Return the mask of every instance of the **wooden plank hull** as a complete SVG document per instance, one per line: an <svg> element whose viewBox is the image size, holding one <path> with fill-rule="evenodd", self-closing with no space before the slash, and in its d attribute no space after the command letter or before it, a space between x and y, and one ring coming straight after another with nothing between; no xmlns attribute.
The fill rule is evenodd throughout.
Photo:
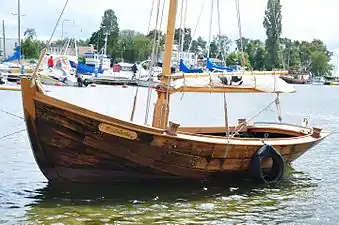
<svg viewBox="0 0 339 225"><path fill-rule="evenodd" d="M23 77L22 84L24 110L28 134L31 142L31 147L37 163L47 179L52 182L131 182L147 180L166 180L189 179L199 180L212 179L220 179L221 175L246 173L252 157L263 144L261 140L250 138L244 140L237 138L229 140L223 137L215 137L208 135L191 134L183 131L176 136L167 135L164 130L138 125L99 114L44 95L36 86L31 88L27 79ZM291 162L322 140L327 134L323 134L318 138L313 138L309 134L295 138L267 139L267 143L273 145L280 153L287 163ZM270 161L264 165L269 166Z"/></svg>

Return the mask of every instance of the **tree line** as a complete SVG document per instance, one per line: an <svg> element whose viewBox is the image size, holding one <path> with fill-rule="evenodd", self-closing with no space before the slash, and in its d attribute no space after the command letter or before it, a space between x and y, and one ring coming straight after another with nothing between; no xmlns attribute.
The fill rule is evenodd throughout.
<svg viewBox="0 0 339 225"><path fill-rule="evenodd" d="M209 48L209 57L221 59L227 65L242 65L241 42L243 47L246 68L249 70L268 70L281 69L297 71L310 72L316 75L329 75L334 67L330 63L332 52L329 51L323 41L315 39L310 42L306 41L292 40L281 36L282 30L281 20L282 20L280 0L268 0L263 22L266 32L267 37L265 41L243 37L240 42L240 39L235 40L236 45L236 49L231 51L232 40L227 35L217 35L212 38ZM105 39L107 36L107 54L117 62L124 60L128 62L142 61L150 58L154 45L154 49L159 55L162 50L163 52L166 35L160 31L152 30L146 35L132 30L120 30L116 15L112 9L108 9L104 13L100 27L97 31L93 32L91 36L88 40L80 40L78 45L87 45L91 44L99 51L105 46ZM176 29L174 40L175 44L182 44L183 50L193 52L199 57L207 57L208 45L207 41L202 37L192 39L192 31L189 27L184 29ZM24 34L25 38L22 44L22 52L26 58L36 58L39 54L39 49L44 43L37 41L34 29L29 29ZM62 39L51 44L62 46ZM181 43L181 35L183 35L183 43Z"/></svg>

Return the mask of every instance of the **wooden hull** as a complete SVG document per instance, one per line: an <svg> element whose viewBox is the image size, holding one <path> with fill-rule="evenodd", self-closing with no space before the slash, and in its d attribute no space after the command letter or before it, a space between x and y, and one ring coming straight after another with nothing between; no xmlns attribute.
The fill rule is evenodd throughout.
<svg viewBox="0 0 339 225"><path fill-rule="evenodd" d="M211 128L184 128L175 136L169 135L163 130L135 124L99 114L47 96L39 90L37 86L31 87L28 79L22 78L22 84L23 102L27 128L33 153L37 163L47 179L52 182L131 182L147 180L166 180L189 179L199 180L212 179L220 179L223 175L245 173L247 172L251 158L263 144L261 140L273 145L284 158L286 163L292 162L329 134L322 132L319 138L315 138L296 127L283 129L283 124L280 129L272 128L252 127L253 131L258 133L269 130L287 135L293 135L298 137L258 139L260 138L232 138L228 140L224 137L213 136L212 132L220 132L222 128L215 129ZM209 135L200 135L202 131L209 133Z"/></svg>

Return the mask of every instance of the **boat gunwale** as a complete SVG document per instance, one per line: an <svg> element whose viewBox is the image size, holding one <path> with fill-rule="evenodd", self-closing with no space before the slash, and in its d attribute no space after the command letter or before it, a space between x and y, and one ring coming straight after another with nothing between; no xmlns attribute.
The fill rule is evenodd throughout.
<svg viewBox="0 0 339 225"><path fill-rule="evenodd" d="M241 146L250 145L261 146L265 143L273 145L295 145L308 143L320 141L329 135L330 133L325 132L321 131L319 138L314 138L310 134L297 137L281 138L265 138L261 139L257 138L244 138L232 137L230 138L217 136L207 135L178 131L176 136L170 135L166 133L166 130L147 126L139 124L129 121L124 121L119 119L95 112L73 104L61 100L45 94L44 93L36 92L33 100L49 105L56 107L60 109L96 120L102 123L106 123L110 125L115 125L123 128L130 129L134 131L155 135L159 137L173 139L177 139L181 140L197 142L218 144L223 145L227 144L232 145L243 145ZM295 127L294 125L288 125L291 127ZM75 108L79 110L73 109Z"/></svg>

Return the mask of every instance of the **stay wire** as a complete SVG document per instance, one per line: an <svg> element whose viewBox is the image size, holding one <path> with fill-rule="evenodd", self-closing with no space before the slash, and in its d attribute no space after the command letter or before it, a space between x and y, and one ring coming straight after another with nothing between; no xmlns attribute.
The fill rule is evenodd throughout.
<svg viewBox="0 0 339 225"><path fill-rule="evenodd" d="M159 24L160 3L160 0L158 0L157 5L156 19L155 30L156 33L154 34L153 41L152 49L151 54L151 71L149 72L152 72L154 66L155 56L156 41L158 33L157 29ZM145 114L144 125L147 125L149 113L150 108L151 96L151 88L149 84L148 90L146 106L146 110ZM160 26L161 28L161 23Z"/></svg>
<svg viewBox="0 0 339 225"><path fill-rule="evenodd" d="M46 45L46 47L49 46L50 43L53 37L57 27L61 19L62 15L63 15L66 8L68 4L69 0L66 0L65 4L59 17L56 24L55 25L53 30L51 36Z"/></svg>

